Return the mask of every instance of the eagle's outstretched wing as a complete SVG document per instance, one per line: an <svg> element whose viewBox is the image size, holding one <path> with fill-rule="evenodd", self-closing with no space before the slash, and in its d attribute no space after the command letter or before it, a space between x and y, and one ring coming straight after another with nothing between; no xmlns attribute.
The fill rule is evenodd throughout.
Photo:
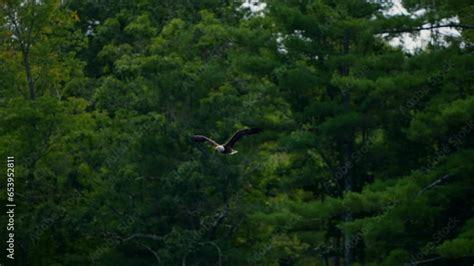
<svg viewBox="0 0 474 266"><path fill-rule="evenodd" d="M245 136L250 135L256 134L262 131L260 128L246 128L248 129L243 129L236 132L223 146L231 148L235 145L238 140Z"/></svg>
<svg viewBox="0 0 474 266"><path fill-rule="evenodd" d="M220 145L213 140L205 136L201 135L195 135L191 137L192 140L196 142L202 142L206 141L208 142L215 147L216 146Z"/></svg>

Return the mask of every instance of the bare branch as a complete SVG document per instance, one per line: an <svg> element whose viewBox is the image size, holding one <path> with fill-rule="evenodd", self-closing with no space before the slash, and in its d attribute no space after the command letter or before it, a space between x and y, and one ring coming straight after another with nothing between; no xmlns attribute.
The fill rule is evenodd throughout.
<svg viewBox="0 0 474 266"><path fill-rule="evenodd" d="M439 256L437 257L436 257L428 259L417 261L406 264L404 265L411 265L409 266L416 265L424 264L426 263L435 261L443 259L445 259L448 257ZM474 257L474 256L470 255L466 255L468 256L463 256L457 258L470 258Z"/></svg>
<svg viewBox="0 0 474 266"><path fill-rule="evenodd" d="M37 16L33 15L31 19L30 24L28 28L27 36L26 41L27 42L26 45L27 49L29 49L32 43L32 35L33 29L35 25L35 21L36 17ZM33 5L35 5L34 3ZM32 12L34 13L34 11Z"/></svg>
<svg viewBox="0 0 474 266"><path fill-rule="evenodd" d="M426 263L438 260L445 258L440 256L438 257L436 257L428 259L418 261L409 263L410 264L404 264L407 265L417 265Z"/></svg>
<svg viewBox="0 0 474 266"><path fill-rule="evenodd" d="M209 239L213 239L215 233L222 222L227 216L229 208L228 204L226 203L224 207L224 210L217 216L215 220L207 231L206 235L207 235Z"/></svg>
<svg viewBox="0 0 474 266"><path fill-rule="evenodd" d="M439 184L444 181L452 177L451 173L446 175L436 180L427 186L425 187L417 193L416 197L420 196L422 194L428 190Z"/></svg>
<svg viewBox="0 0 474 266"><path fill-rule="evenodd" d="M222 253L220 247L218 245L211 241L203 243L201 243L199 244L204 245L208 244L211 245L216 248L216 249L218 253L219 258L218 259L218 265L221 266L222 266Z"/></svg>
<svg viewBox="0 0 474 266"><path fill-rule="evenodd" d="M140 243L139 244L145 248L153 254L157 261L158 265L161 264L161 260L157 252L152 249L148 246L144 244Z"/></svg>
<svg viewBox="0 0 474 266"><path fill-rule="evenodd" d="M19 24L16 18L15 17L14 12L13 10L9 10L7 11L6 11L8 19L9 19L13 26L14 33L16 34L18 39L20 43L21 48L23 52L26 52L24 48L24 42L23 35L20 28Z"/></svg>
<svg viewBox="0 0 474 266"><path fill-rule="evenodd" d="M160 240L160 241L165 239L165 237L162 237L157 235L151 234L135 233L126 238L121 238L122 242L125 242L131 240L135 238L147 238L155 240Z"/></svg>

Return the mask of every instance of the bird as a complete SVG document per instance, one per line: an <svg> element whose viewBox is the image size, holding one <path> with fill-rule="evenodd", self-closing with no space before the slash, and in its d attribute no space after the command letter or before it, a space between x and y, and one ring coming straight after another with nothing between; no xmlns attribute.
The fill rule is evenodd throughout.
<svg viewBox="0 0 474 266"><path fill-rule="evenodd" d="M237 141L238 141L245 136L256 134L261 132L263 130L259 128L247 128L236 131L233 135L228 141L223 144L219 144L215 141L211 139L208 137L201 135L195 135L190 138L195 142L207 142L211 144L214 148L214 149L220 153L229 155L233 155L237 153L238 151L233 149Z"/></svg>

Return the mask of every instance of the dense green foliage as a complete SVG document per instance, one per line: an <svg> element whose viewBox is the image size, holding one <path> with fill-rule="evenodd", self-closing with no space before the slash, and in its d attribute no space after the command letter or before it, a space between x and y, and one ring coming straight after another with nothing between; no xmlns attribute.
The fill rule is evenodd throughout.
<svg viewBox="0 0 474 266"><path fill-rule="evenodd" d="M4 157L16 156L15 262L19 265L408 265L471 265L474 260L474 162L474 101L473 6L471 1L440 1L408 0L403 2L409 11L427 10L417 17L408 15L385 16L387 5L365 0L268 0L264 15L257 15L239 7L238 1L164 1L52 0L38 1L0 0L0 156L4 175ZM457 17L462 35L445 40L435 34L427 48L410 54L388 45L385 38L408 32L416 35L428 22L440 27L444 18ZM239 154L227 157L211 151L207 146L191 143L189 136L199 133L221 140L241 127L262 127L264 132L238 143ZM1 235L6 237L6 217L2 212ZM7 196L2 188L2 204Z"/></svg>

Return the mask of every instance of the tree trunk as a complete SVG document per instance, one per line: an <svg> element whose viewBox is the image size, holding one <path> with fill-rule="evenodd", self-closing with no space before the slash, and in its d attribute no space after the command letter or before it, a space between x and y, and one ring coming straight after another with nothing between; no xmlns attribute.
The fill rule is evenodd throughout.
<svg viewBox="0 0 474 266"><path fill-rule="evenodd" d="M343 145L343 167L348 167L348 170L345 176L344 181L344 192L352 191L352 180L351 167L347 166L351 164L351 156L353 152L353 138L354 134L352 130L348 133L349 135ZM350 266L352 263L352 245L351 247L352 236L348 233L344 233L344 266ZM344 88L341 93L345 112L350 112L350 100L351 96L350 93L349 88ZM347 31L344 35L342 46L342 54L348 54L350 43L349 34ZM349 76L349 66L343 65L340 71L341 76ZM343 217L344 222L348 222L352 220L352 213L348 210Z"/></svg>
<svg viewBox="0 0 474 266"><path fill-rule="evenodd" d="M36 96L36 87L35 82L33 78L31 68L29 55L29 51L26 47L22 52L23 57L23 61L25 69L26 77L29 91L30 97L31 100L35 100Z"/></svg>
<svg viewBox="0 0 474 266"><path fill-rule="evenodd" d="M335 239L335 246L336 254L333 261L334 262L334 266L340 266L340 260L339 251L338 253L340 246L340 234L339 232Z"/></svg>

